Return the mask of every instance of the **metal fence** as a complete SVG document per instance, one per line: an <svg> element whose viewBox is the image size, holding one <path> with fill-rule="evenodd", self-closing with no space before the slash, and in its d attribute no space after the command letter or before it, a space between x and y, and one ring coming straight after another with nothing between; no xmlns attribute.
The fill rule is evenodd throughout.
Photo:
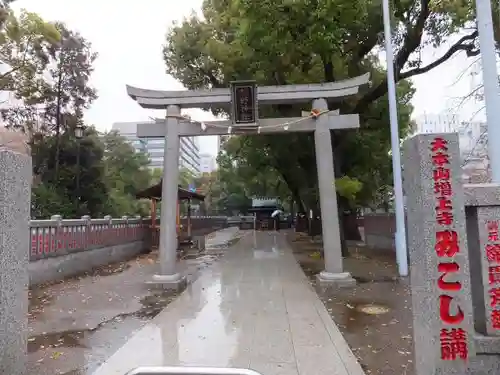
<svg viewBox="0 0 500 375"><path fill-rule="evenodd" d="M72 253L123 244L136 241L144 241L150 230L150 219L132 218L123 217L122 219L114 219L108 216L102 219L93 219L86 217L79 219L62 220L60 216L54 216L49 220L31 220L30 232L31 242L31 246L29 256L30 261L34 261L45 258L51 257L55 257Z"/></svg>

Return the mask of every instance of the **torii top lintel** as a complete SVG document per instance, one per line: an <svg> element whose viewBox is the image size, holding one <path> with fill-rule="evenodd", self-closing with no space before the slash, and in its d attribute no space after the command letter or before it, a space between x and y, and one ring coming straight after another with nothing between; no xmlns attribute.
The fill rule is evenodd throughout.
<svg viewBox="0 0 500 375"><path fill-rule="evenodd" d="M257 99L259 105L265 105L308 102L318 98L323 98L331 100L342 100L344 97L357 94L360 86L369 83L370 73L353 78L341 81L318 84L309 84L274 86L263 86L257 87ZM128 95L138 103L141 107L149 109L164 109L170 105L177 105L183 108L193 108L206 107L227 109L231 102L230 88L205 90L166 91L141 89L127 85L127 89Z"/></svg>

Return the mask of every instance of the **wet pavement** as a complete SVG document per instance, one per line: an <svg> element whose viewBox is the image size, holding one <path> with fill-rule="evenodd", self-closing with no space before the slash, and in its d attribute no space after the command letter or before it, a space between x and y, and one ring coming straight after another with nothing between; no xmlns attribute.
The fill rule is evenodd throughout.
<svg viewBox="0 0 500 375"><path fill-rule="evenodd" d="M235 243L239 238L241 234L246 232L240 231L238 227L229 227L220 230L216 232L218 236L208 236L206 239L206 245L205 243L207 249L214 249L222 247L226 247L231 245Z"/></svg>
<svg viewBox="0 0 500 375"><path fill-rule="evenodd" d="M358 283L356 287L340 289L333 293L320 296L330 314L336 323L367 374L372 375L414 375L413 357L411 296L409 286L409 281L398 277L394 251L379 251L357 246L350 246L350 257L344 260L345 269L351 273ZM310 278L312 284L314 284L314 275L322 269L322 261L317 254L322 243L313 243L306 237L298 238L291 242L294 249L294 255Z"/></svg>
<svg viewBox="0 0 500 375"><path fill-rule="evenodd" d="M227 251L223 257L202 272L199 278L150 322L140 330L96 371L93 375L121 375L134 368L141 366L159 366L164 365L234 367L251 368L265 375L363 375L363 371L296 261L286 241L286 233L252 231Z"/></svg>
<svg viewBox="0 0 500 375"><path fill-rule="evenodd" d="M158 268L156 252L129 261L98 268L90 273L77 278L68 279L54 284L35 287L30 291L28 357L28 372L43 375L85 375L90 374L119 348L138 330L153 318L176 297L175 293L151 289L143 282L155 274ZM227 233L221 236L212 234L211 240L216 246L209 247L206 253L199 255L191 255L181 262L181 266L191 282L224 254L228 240ZM239 234L234 232L233 238L238 238Z"/></svg>

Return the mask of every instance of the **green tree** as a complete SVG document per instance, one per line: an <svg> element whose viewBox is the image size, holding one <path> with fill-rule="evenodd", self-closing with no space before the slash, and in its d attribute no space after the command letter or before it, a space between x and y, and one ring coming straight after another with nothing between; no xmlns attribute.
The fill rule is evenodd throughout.
<svg viewBox="0 0 500 375"><path fill-rule="evenodd" d="M117 217L138 215L145 216L149 214L149 203L135 199L136 193L149 187L151 183L151 173L148 167L149 159L145 154L135 151L125 138L121 136L114 130L103 135L101 139L104 145L104 155L103 159L104 173L104 180L107 186L108 193L108 197L105 210L107 214Z"/></svg>
<svg viewBox="0 0 500 375"><path fill-rule="evenodd" d="M151 184L157 184L162 179L163 175L163 169L161 168L153 168L155 169L151 169L150 174L151 172Z"/></svg>
<svg viewBox="0 0 500 375"><path fill-rule="evenodd" d="M18 16L5 5L11 1L0 4L0 60L5 69L0 76L0 90L13 92L16 98L23 99L29 96L34 92L40 92L39 88L44 85L43 73L46 69L50 60L51 49L60 41L60 35L54 24L46 22L36 14L23 10Z"/></svg>
<svg viewBox="0 0 500 375"><path fill-rule="evenodd" d="M52 58L56 64L54 68L49 68L50 80L54 85L48 85L43 93L44 103L44 125L49 127L55 134L58 141L56 148L56 161L59 152L61 132L68 129L73 129L79 124L83 122L83 111L88 108L97 97L96 90L88 84L93 70L93 64L97 56L92 50L89 42L78 33L71 31L61 22L57 26L61 36L61 40L57 48L53 50ZM58 174L59 165L56 163L56 178Z"/></svg>
<svg viewBox="0 0 500 375"><path fill-rule="evenodd" d="M184 168L180 168L179 172L178 183L181 187L187 189L189 185L193 183L195 179L195 176L192 171L191 171L187 168L182 167Z"/></svg>
<svg viewBox="0 0 500 375"><path fill-rule="evenodd" d="M97 97L96 90L90 86L89 82L93 69L93 64L97 56L92 50L89 42L79 34L70 30L63 23L57 23L55 26L60 36L59 42L52 46L47 57L48 65L39 79L37 86L27 91L15 90L17 97L23 100L19 107L10 107L1 112L8 127L27 131L31 134L37 132L56 135L55 165L55 179L59 177L59 154L61 146L61 135L67 131L74 132L75 126L83 124L83 113Z"/></svg>
<svg viewBox="0 0 500 375"><path fill-rule="evenodd" d="M97 96L95 91L89 84L96 55L92 52L90 44L79 34L70 30L62 23L48 24L35 14L23 11L18 19L9 9L9 16L0 34L0 54L10 70L2 76L3 89L10 90L19 101L19 105L1 110L6 127L29 133L33 159L33 170L37 183L33 190L33 217L47 217L53 214L59 214L68 217L79 217L83 215L102 216L106 210L107 192L107 185L104 180L104 167L102 161L104 153L104 146L94 128L87 127L84 138L78 141L75 137L75 127L84 125L83 112Z"/></svg>
<svg viewBox="0 0 500 375"><path fill-rule="evenodd" d="M290 198L290 191L279 172L268 163L264 150L253 148L251 142L258 140L254 137L239 137L235 136L227 139L222 146L222 151L218 157L218 163L219 167L218 174L220 181L221 187L226 197L233 196L232 200L236 200L247 203L249 198L256 196L280 197L282 201L287 202Z"/></svg>
<svg viewBox="0 0 500 375"><path fill-rule="evenodd" d="M219 176L219 171L216 170L209 173L203 173L195 178L194 183L197 189L197 191L205 196L205 198L200 207L201 211L205 214L214 214L224 210L224 207L221 206L222 189L221 188L221 180Z"/></svg>
<svg viewBox="0 0 500 375"><path fill-rule="evenodd" d="M57 141L55 135L45 135L37 132L32 139L33 168L37 183L33 189L33 196L32 217L37 218L47 218L52 215L58 214L68 218L80 217L84 215L89 215L93 217L101 217L106 214L106 204L108 192L104 179L104 169L102 161L104 156L104 146L94 128L90 127L85 130L84 138L77 140L71 133L67 132L61 135L59 158L60 171L59 178L55 179L55 157ZM79 178L79 188L77 184L77 174ZM76 143L80 141L80 148Z"/></svg>
<svg viewBox="0 0 500 375"><path fill-rule="evenodd" d="M380 3L360 0L354 3L341 0L322 2L301 0L290 2L264 0L260 2L225 0L205 0L203 7L203 18L194 15L180 24L175 24L168 33L164 53L167 71L190 89L226 87L232 79L255 79L261 85L328 82L371 72L372 86L361 89L361 94L330 107L344 113L360 113L362 128L358 131L334 131L333 143L337 178L347 176L362 183L362 189L357 195L357 200L369 202L382 185L390 184L390 143L387 107L387 84L384 70L373 51L381 47L383 28ZM414 90L407 78L430 70L460 51L473 55L478 53L475 45L476 31L472 31L452 46L448 52L429 65L422 65L418 54L426 44L440 45L464 27L469 26L475 17L468 4L453 1L434 3L426 0L395 3L394 40L396 44L395 67L398 85L401 134L405 137L412 108L409 104ZM238 152L248 166L274 168L288 186L291 194L301 209L318 209L318 200L313 135L286 134L277 136L244 137ZM269 109L261 109L261 116L300 116L300 111L309 109L296 106L280 106ZM354 209L351 200L339 198L341 212Z"/></svg>

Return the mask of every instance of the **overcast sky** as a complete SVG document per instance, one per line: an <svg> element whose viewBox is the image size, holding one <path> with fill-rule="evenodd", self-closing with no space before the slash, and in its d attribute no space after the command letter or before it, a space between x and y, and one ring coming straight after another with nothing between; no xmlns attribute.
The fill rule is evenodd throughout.
<svg viewBox="0 0 500 375"><path fill-rule="evenodd" d="M190 14L192 10L199 11L203 0L144 0L140 2L131 0L113 1L93 0L79 1L57 0L18 0L14 3L16 8L23 8L40 14L44 19L53 21L57 20L65 22L71 28L78 31L91 42L99 56L96 62L92 82L98 91L99 97L87 114L87 120L101 130L109 129L113 122L124 121L147 120L149 116L163 116L161 112L144 110L126 95L125 84L143 88L171 90L182 89L182 85L166 74L161 52L167 29L174 20L180 20ZM425 113L434 114L453 112L468 120L474 112L476 105L470 105L457 111L456 107L457 99L470 91L472 80L467 74L459 83L454 84L459 74L469 63L463 58L457 58L452 61L414 80L417 90L413 103L415 107L415 116ZM203 152L216 153L216 140L212 137L206 137L199 142ZM198 111L192 114L193 119L206 120L211 118L208 114ZM427 51L424 59L429 60L443 51Z"/></svg>

